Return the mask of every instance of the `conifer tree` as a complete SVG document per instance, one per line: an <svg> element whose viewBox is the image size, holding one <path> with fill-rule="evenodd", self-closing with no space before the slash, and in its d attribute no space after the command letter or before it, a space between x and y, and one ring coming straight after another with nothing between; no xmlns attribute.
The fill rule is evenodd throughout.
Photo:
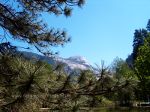
<svg viewBox="0 0 150 112"><path fill-rule="evenodd" d="M107 67L106 69L103 65L100 71L98 78L92 71L82 71L79 76L75 77L74 78L72 74L68 76L63 72L56 70L51 69L47 64L37 61L34 62L30 60L25 59L21 56L17 56L17 47L11 45L11 42L2 40L10 40L7 38L12 38L18 40L28 43L32 45L40 52L46 55L52 54L51 50L50 48L54 46L63 45L70 40L65 31L50 29L48 27L39 17L42 12L47 12L51 14L58 15L62 14L69 17L74 6L80 7L84 4L84 0L4 0L0 2L0 27L5 33L1 32L0 57L0 108L4 109L4 111L18 112L35 111L43 106L43 107L47 107L52 110L66 111L76 111L81 106L88 106L92 107L101 101L96 97L102 95L116 91L129 85L129 81L119 82L117 81L110 85L107 82L109 79L106 74L108 74ZM31 109L35 106L36 108Z"/></svg>
<svg viewBox="0 0 150 112"><path fill-rule="evenodd" d="M6 38L11 38L25 42L35 46L38 51L46 55L47 54L51 54L50 48L53 46L63 45L69 41L70 41L70 38L68 37L66 32L62 30L50 29L48 28L47 24L42 21L39 17L43 12L46 12L50 14L70 16L74 6L82 7L83 3L84 5L84 0L1 0L0 3L0 27L4 32L3 34L1 31L1 40L8 39Z"/></svg>

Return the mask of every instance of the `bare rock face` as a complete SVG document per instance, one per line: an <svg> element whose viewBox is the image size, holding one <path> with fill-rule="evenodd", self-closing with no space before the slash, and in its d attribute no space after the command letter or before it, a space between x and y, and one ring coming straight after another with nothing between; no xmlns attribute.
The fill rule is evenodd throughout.
<svg viewBox="0 0 150 112"><path fill-rule="evenodd" d="M67 65L70 69L74 70L76 69L87 70L92 68L92 67L84 57L78 56L72 56L74 57L64 58L58 58L57 61L62 63L66 64L66 67Z"/></svg>
<svg viewBox="0 0 150 112"><path fill-rule="evenodd" d="M40 55L35 53L27 52L22 52L24 56L31 59L32 58L47 62L48 63L55 66L55 65L59 64L63 64L64 65L64 69L67 73L71 73L72 71L76 71L78 72L82 70L93 70L93 71L95 70L92 66L84 57L80 56L73 56L68 58L56 57L48 57Z"/></svg>

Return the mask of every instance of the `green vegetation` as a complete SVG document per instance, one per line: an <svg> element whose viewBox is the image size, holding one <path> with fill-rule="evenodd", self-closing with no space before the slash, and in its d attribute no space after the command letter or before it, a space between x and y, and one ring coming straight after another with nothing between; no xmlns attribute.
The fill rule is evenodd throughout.
<svg viewBox="0 0 150 112"><path fill-rule="evenodd" d="M53 54L53 53L50 48L54 46L64 45L66 43L70 41L70 39L65 31L57 30L53 29L49 29L46 23L44 23L40 18L40 14L41 16L42 12L46 12L50 14L70 16L73 8L75 6L81 7L84 3L84 0L35 0L31 0L33 1L27 0L15 0L11 1L3 0L0 3L0 26L4 31L7 35L5 35L3 35L4 40L10 37L8 35L12 35L11 36L11 38L19 40L30 44L35 47L38 51L46 55Z"/></svg>
<svg viewBox="0 0 150 112"><path fill-rule="evenodd" d="M14 112L21 111L19 112L28 111L39 111L40 108L48 108L51 110L71 111L75 111L79 109L83 109L89 107L89 108L99 106L103 101L103 104L111 104L111 101L107 100L103 95L114 92L128 85L126 81L120 82L121 81L116 81L106 74L106 69L101 69L100 78L97 79L94 73L90 71L82 71L78 76L74 74L69 76L63 72L59 72L63 69L53 69L49 64L38 61L34 61L25 59L21 56L19 56L14 53L10 55L1 54L0 59L1 64L0 67L0 72L1 82L0 86L1 96L1 109L4 111L16 111Z"/></svg>
<svg viewBox="0 0 150 112"><path fill-rule="evenodd" d="M149 75L150 71L149 67L150 65L150 37L148 36L145 40L144 38L144 43L143 45L139 47L138 51L137 55L138 54L136 59L135 62L134 67L135 65L135 72L139 80L140 81L138 85L140 89L139 92L140 92L139 95L140 99L146 101L149 99L150 89L149 90L150 82L150 73Z"/></svg>
<svg viewBox="0 0 150 112"><path fill-rule="evenodd" d="M48 29L45 23L39 20L38 16L43 12L53 13L56 15L64 14L66 16L70 16L71 12L73 6L77 6L81 7L84 3L84 0L31 0L33 1L25 0L14 0L16 6L11 5L10 1L5 0L2 2L0 2L0 28L2 28L7 35L4 35L0 44L0 110L6 112L33 112L44 111L44 109L48 109L45 111L61 111L68 112L72 111L74 112L79 110L82 111L90 110L101 107L126 106L131 107L134 103L138 101L140 102L149 100L150 88L149 90L150 82L150 68L149 70L150 62L150 21L148 22L147 29L141 29L135 31L135 35L133 43L133 59L130 64L123 60L118 58L116 58L110 67L106 67L102 61L101 67L98 67L98 73L96 74L92 71L88 70L82 71L79 73L73 72L69 75L65 72L63 66L59 65L55 67L39 60L27 59L17 50L17 46L12 46L10 42L4 42L3 39L7 39L9 34L13 39L20 40L34 46L37 50L45 55L49 55L54 53L49 48L54 46L63 45L70 40L65 31L61 31L52 29ZM17 10L16 5L18 8Z"/></svg>

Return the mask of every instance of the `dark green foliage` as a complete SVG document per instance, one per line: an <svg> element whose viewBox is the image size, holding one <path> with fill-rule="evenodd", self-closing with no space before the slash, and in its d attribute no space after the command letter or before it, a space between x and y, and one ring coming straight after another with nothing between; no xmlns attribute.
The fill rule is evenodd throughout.
<svg viewBox="0 0 150 112"><path fill-rule="evenodd" d="M42 77L43 74L46 79L46 73L45 76L41 70L41 69L43 65L35 65L21 58L17 57L1 56L0 59L0 76L1 82L0 86L1 96L0 94L1 100L1 107L2 107L6 110L12 109L17 107L17 108L21 106L26 102L28 96L36 94L37 96L38 92L42 92L44 88L40 85L46 83Z"/></svg>
<svg viewBox="0 0 150 112"><path fill-rule="evenodd" d="M133 44L133 59L135 60L137 56L138 49L142 44L143 46L144 40L148 35L148 31L144 29L139 29L141 30L135 30Z"/></svg>
<svg viewBox="0 0 150 112"><path fill-rule="evenodd" d="M62 69L63 65L60 65L55 68L53 68L45 62L41 62L38 60L31 60L25 59L22 55L18 55L17 46L12 46L10 42L7 42L8 38L12 38L18 40L28 43L36 47L38 51L46 55L49 54L53 54L51 51L51 47L61 45L63 45L71 40L67 35L65 31L50 29L48 27L39 17L42 12L53 13L54 15L58 15L62 14L66 16L70 16L74 5L80 7L84 4L84 0L19 0L4 0L0 2L0 27L4 32L2 40L0 46L0 109L7 112L11 111L14 112L41 111L40 108L47 108L51 111L61 111L68 112L72 111L74 112L83 109L83 107L94 107L98 106L102 101L102 96L107 97L107 95L115 92L124 88L128 87L130 84L128 79L123 78L123 80L117 80L111 76L111 73L108 68L104 66L104 62L99 69L99 74L96 76L93 72L88 70L84 71L77 75L75 73L68 75ZM120 74L124 73L124 65L118 73ZM2 42L5 40L6 42Z"/></svg>
<svg viewBox="0 0 150 112"><path fill-rule="evenodd" d="M149 18L146 29L149 31L150 31L150 20Z"/></svg>
<svg viewBox="0 0 150 112"><path fill-rule="evenodd" d="M150 38L149 36L144 40L144 44L138 49L138 55L135 61L135 71L138 78L140 82L139 83L139 88L140 88L139 90L141 95L139 95L140 99L145 100L145 102L148 98L150 93L149 85L150 87L150 68L149 70L150 64Z"/></svg>
<svg viewBox="0 0 150 112"><path fill-rule="evenodd" d="M9 42L4 42L6 43L1 43L0 46L0 55L14 55L16 52L16 47L11 45Z"/></svg>
<svg viewBox="0 0 150 112"><path fill-rule="evenodd" d="M149 59L150 61L150 46L149 48L150 42L150 31L149 33L150 29L150 20L148 20L148 23L146 29L144 29L136 30L134 34L133 48L133 52L127 60L129 65L132 65L130 66L134 71L134 72L138 79L138 84L136 88L135 87L136 97L138 100L142 100L147 101L149 98L150 91L149 88L150 83L149 79L150 80L149 76L150 72L149 70L150 64Z"/></svg>
<svg viewBox="0 0 150 112"><path fill-rule="evenodd" d="M7 40L7 38L10 38L9 34L10 34L12 38L26 42L36 47L39 52L41 52L46 55L47 54L51 54L50 48L53 46L63 45L69 41L70 41L70 39L67 35L65 31L62 31L53 29L49 29L48 27L39 17L42 12L47 12L51 14L52 13L56 15L64 14L65 15L70 17L73 6L77 6L81 7L84 3L84 0L36 0L12 0L14 1L6 0L2 0L4 1L0 1L0 26L4 31L3 38L3 39Z"/></svg>
<svg viewBox="0 0 150 112"><path fill-rule="evenodd" d="M136 60L138 53L137 55L139 47L143 45L144 44L144 40L149 36L150 26L150 21L149 19L147 25L146 29L143 29L135 30L134 34L133 45L133 53L132 51L131 56L130 54L126 60L128 64L132 69L134 65L134 61Z"/></svg>
<svg viewBox="0 0 150 112"><path fill-rule="evenodd" d="M105 67L100 69L100 77L96 77L94 73L90 71L82 71L80 75L68 75L63 72L59 72L63 70L58 68L60 67L55 67L58 69L52 69L48 64L44 62L27 60L20 56L16 55L10 55L0 55L0 80L1 78L0 87L0 102L1 100L0 108L6 111L24 112L29 111L36 111L38 112L40 108L47 108L51 110L66 111L76 111L85 107L95 107L100 105L102 101L101 96L105 95L109 93L112 93L126 87L129 84L125 82L112 81L112 77L108 76L108 71Z"/></svg>
<svg viewBox="0 0 150 112"><path fill-rule="evenodd" d="M122 82L127 81L128 85L128 86L125 87L127 88L123 88L113 93L112 97L110 98L113 100L118 101L119 105L122 106L132 106L132 101L136 99L135 96L135 88L136 90L138 80L135 74L134 73L134 72L128 65L125 61L119 58L116 58L114 61L113 66L114 78L115 79L119 82L121 83Z"/></svg>

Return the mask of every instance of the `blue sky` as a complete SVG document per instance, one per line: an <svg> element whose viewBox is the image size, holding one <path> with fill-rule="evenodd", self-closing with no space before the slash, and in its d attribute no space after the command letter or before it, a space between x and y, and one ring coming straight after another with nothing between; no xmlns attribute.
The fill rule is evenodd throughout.
<svg viewBox="0 0 150 112"><path fill-rule="evenodd" d="M150 1L148 0L97 0L91 1L93 0L87 0L86 3L83 8L74 8L73 13L71 17L67 18L63 16L57 16L45 14L43 16L44 21L48 24L50 28L52 27L60 29L65 29L72 38L72 39L71 43L66 44L63 48L58 47L53 49L55 51L59 51L59 55L62 57L66 58L72 56L76 56L78 55L83 56L92 64L96 63L100 64L101 60L105 60L106 64L110 64L113 60L115 57L119 57L123 59L125 59L132 51L132 44L134 31L135 29L144 28L145 28L146 25L149 18L150 20L150 9L149 4L150 6Z"/></svg>
<svg viewBox="0 0 150 112"><path fill-rule="evenodd" d="M57 48L55 49L59 51L61 57L67 57L79 55L84 56L89 62L93 64L95 63L99 64L102 60L106 61L106 64L110 64L113 60L117 56L124 59L132 52L132 46L133 36L135 29L144 28L145 28L146 25L149 18L150 20L150 9L149 4L150 6L150 1L148 0L97 0L93 1L91 0L87 0L86 4L85 5L82 9L75 8L71 17L67 18L63 16L60 17L44 15L44 19L48 24L50 26L57 28L63 28L67 30L69 35L71 35L72 39L72 42L65 45L65 47L61 48Z"/></svg>

